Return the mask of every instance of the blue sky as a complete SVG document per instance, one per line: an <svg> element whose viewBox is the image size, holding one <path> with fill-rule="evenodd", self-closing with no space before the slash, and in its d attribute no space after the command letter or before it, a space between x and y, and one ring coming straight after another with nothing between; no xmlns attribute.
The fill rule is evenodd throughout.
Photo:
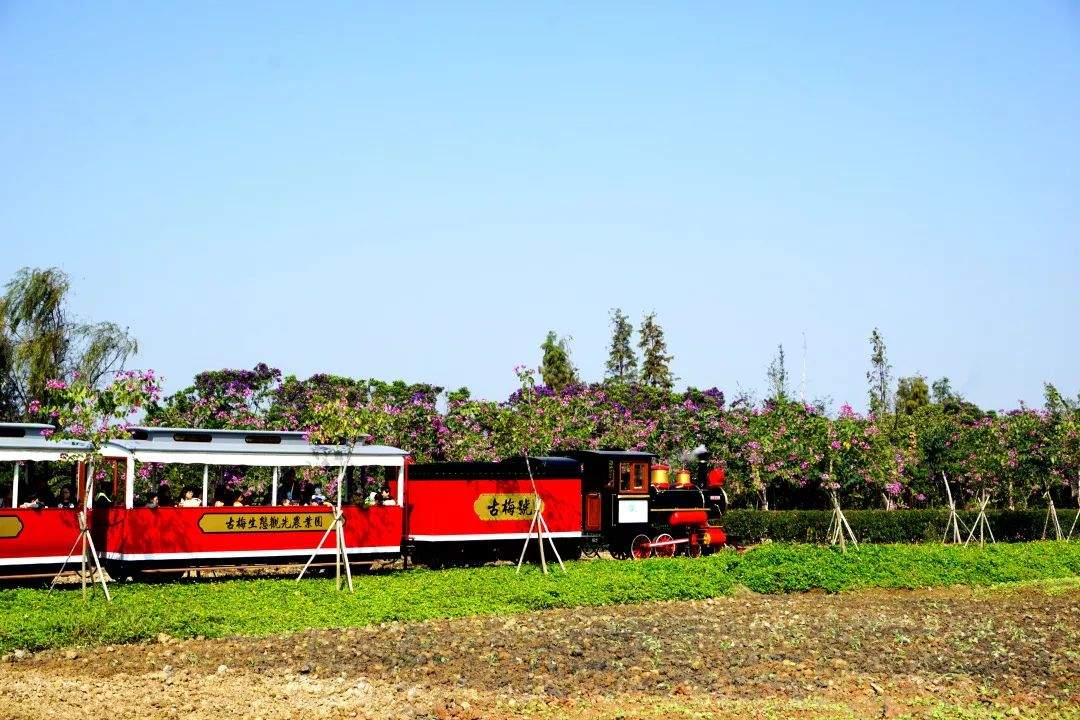
<svg viewBox="0 0 1080 720"><path fill-rule="evenodd" d="M506 3L44 3L7 0L0 9L0 276L26 265L60 265L74 277L76 311L130 326L142 345L137 365L160 370L175 390L201 369L270 363L302 376L316 371L471 386L481 396L503 397L514 387L513 365L536 361L547 329L572 336L573 359L588 380L602 375L610 307L623 307L635 321L653 309L666 329L680 384L761 390L777 343L784 343L796 386L801 372L802 332L807 338L807 395L864 407L870 330L881 327L896 374L947 375L973 401L995 408L1040 401L1044 379L1079 391L1077 321L1080 239L1080 5L1068 2L890 3L544 3L531 7Z"/></svg>

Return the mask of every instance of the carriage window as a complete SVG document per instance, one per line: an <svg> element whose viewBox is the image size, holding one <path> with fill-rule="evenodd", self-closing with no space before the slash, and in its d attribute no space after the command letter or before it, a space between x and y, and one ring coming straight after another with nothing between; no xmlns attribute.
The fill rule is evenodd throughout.
<svg viewBox="0 0 1080 720"><path fill-rule="evenodd" d="M4 463L0 468L0 508L8 508L12 506L13 493L14 467L14 463Z"/></svg>
<svg viewBox="0 0 1080 720"><path fill-rule="evenodd" d="M634 462L636 463L619 463L619 493L640 494L648 491L648 463Z"/></svg>

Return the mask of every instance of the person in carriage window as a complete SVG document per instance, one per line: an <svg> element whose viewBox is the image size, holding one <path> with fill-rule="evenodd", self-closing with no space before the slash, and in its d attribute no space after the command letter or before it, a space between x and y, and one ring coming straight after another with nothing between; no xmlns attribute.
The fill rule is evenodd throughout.
<svg viewBox="0 0 1080 720"><path fill-rule="evenodd" d="M45 507L45 505L39 498L37 493L31 493L25 502L20 504L20 509L41 509Z"/></svg>
<svg viewBox="0 0 1080 720"><path fill-rule="evenodd" d="M379 504L386 506L394 506L397 504L395 500L392 496L388 487L383 487L379 495Z"/></svg>
<svg viewBox="0 0 1080 720"><path fill-rule="evenodd" d="M56 507L62 509L74 509L75 505L71 490L69 487L63 487L60 492L60 495Z"/></svg>
<svg viewBox="0 0 1080 720"><path fill-rule="evenodd" d="M200 498L195 497L194 489L190 487L186 487L183 492L182 497L178 504L178 507L201 507L202 503Z"/></svg>
<svg viewBox="0 0 1080 720"><path fill-rule="evenodd" d="M160 507L160 498L158 492L152 492L147 496L147 500L145 504L145 507L153 509L156 509Z"/></svg>

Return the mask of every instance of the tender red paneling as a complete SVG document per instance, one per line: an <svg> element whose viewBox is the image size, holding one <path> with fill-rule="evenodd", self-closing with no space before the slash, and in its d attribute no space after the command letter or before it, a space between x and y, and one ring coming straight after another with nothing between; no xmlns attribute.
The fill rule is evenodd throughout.
<svg viewBox="0 0 1080 720"><path fill-rule="evenodd" d="M427 480L410 478L408 482L409 536L439 536L465 540L469 536L520 534L528 532L532 515L532 506L527 501L532 499L532 487L528 479L449 479ZM582 500L580 478L538 479L535 485L544 505L543 515L551 533L571 532L580 533L582 528ZM513 512L506 512L508 499L513 501Z"/></svg>

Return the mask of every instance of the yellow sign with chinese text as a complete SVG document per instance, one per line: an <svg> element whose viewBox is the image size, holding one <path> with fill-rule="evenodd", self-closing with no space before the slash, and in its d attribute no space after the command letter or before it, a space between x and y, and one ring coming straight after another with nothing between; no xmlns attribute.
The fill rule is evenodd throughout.
<svg viewBox="0 0 1080 720"><path fill-rule="evenodd" d="M490 521L531 519L539 504L542 510L542 501L538 502L537 497L530 493L486 493L478 496L474 503L474 511L481 520Z"/></svg>
<svg viewBox="0 0 1080 720"><path fill-rule="evenodd" d="M324 531L333 523L333 513L327 512L311 513L206 513L199 518L199 528L206 533L238 533Z"/></svg>
<svg viewBox="0 0 1080 720"><path fill-rule="evenodd" d="M16 516L9 515L5 516L0 516L0 539L16 538L21 533L23 526L21 520Z"/></svg>

